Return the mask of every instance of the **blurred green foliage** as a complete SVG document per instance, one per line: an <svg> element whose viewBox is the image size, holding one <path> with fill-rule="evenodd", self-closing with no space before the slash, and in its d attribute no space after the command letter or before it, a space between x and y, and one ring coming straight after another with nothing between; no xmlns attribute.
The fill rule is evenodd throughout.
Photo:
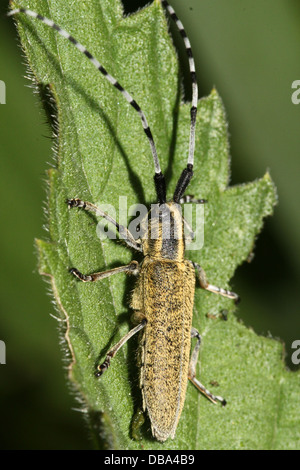
<svg viewBox="0 0 300 470"><path fill-rule="evenodd" d="M215 84L224 102L229 124L232 161L232 184L250 181L262 175L268 167L278 188L280 204L257 241L254 260L238 269L232 285L243 299L238 315L257 332L281 338L286 344L287 362L290 366L291 342L300 337L300 323L298 311L300 264L300 213L298 209L299 185L299 141L300 107L291 103L291 83L300 77L299 49L300 45L300 4L295 0L226 0L189 0L185 2L173 0L172 4L188 31L195 55L201 96L208 94ZM37 263L33 242L35 237L44 238L42 226L45 221L41 202L45 200L45 171L52 162L50 133L38 100L26 86L30 83L22 77L26 74L12 21L0 15L0 77L7 85L7 105L0 105L0 136L1 252L0 339L7 343L7 366L0 366L0 388L1 448L82 448L90 446L80 414L73 411L77 404L67 390L57 338L56 323L48 313L55 313L49 297L45 295L45 286L37 272ZM174 30L175 40L178 44L181 63L187 64L178 36ZM7 2L1 1L0 13L6 12ZM188 91L189 82L187 77L183 82ZM132 8L134 2L123 2Z"/></svg>

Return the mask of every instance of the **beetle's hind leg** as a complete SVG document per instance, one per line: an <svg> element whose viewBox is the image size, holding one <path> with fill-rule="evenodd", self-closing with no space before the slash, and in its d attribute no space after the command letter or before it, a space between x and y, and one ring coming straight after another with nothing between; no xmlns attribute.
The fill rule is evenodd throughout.
<svg viewBox="0 0 300 470"><path fill-rule="evenodd" d="M197 338L197 342L195 346L191 355L190 363L189 367L188 376L189 380L195 385L198 390L202 393L211 401L215 404L220 401L223 406L227 405L226 404L226 400L220 396L214 395L210 392L200 383L196 377L196 366L198 359L199 352L201 343L201 337L199 333L196 329L192 327L191 332L191 338Z"/></svg>
<svg viewBox="0 0 300 470"><path fill-rule="evenodd" d="M103 279L112 275L124 272L127 274L132 274L137 275L139 272L139 264L137 261L133 261L127 265L115 268L107 271L95 273L89 275L85 275L80 272L75 268L71 268L70 272L83 282L93 282L98 280ZM110 349L106 356L105 360L102 364L97 366L97 370L94 375L99 378L108 367L109 367L111 360L122 346L135 334L139 331L145 326L146 322L145 318L135 315L135 321L138 322L139 320L139 324L132 329L115 345Z"/></svg>
<svg viewBox="0 0 300 470"><path fill-rule="evenodd" d="M116 354L121 347L133 336L143 328L146 324L146 319L144 318L137 326L133 328L115 345L109 350L103 363L97 366L97 371L96 371L94 376L99 377L107 370L110 365L111 360Z"/></svg>

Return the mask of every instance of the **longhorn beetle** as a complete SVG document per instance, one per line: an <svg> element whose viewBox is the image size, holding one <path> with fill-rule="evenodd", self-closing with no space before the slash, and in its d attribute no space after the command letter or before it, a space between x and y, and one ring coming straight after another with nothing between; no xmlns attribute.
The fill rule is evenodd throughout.
<svg viewBox="0 0 300 470"><path fill-rule="evenodd" d="M160 0L163 6L174 21L183 39L188 58L192 87L192 99L188 161L179 178L171 201L167 203L165 178L161 171L159 160L151 131L144 113L138 104L113 76L109 74L96 58L71 35L52 21L26 8L13 9L8 15L23 13L43 22L72 43L80 52L84 54L109 82L117 89L140 116L143 128L150 144L155 170L154 179L158 210L151 209L141 225L143 235L136 239L131 232L93 204L79 199L67 199L68 208L78 207L93 213L112 223L129 247L143 253L143 263L133 261L127 265L102 272L86 275L75 268L71 268L71 273L83 282L93 282L119 273L134 274L137 278L130 305L134 312L133 320L136 325L116 344L109 350L103 363L97 367L95 375L99 377L105 372L116 352L134 335L140 331L140 386L142 391L143 407L147 411L150 418L153 437L163 442L169 437L174 438L177 426L184 403L188 379L209 399L214 403L220 401L224 406L226 402L222 397L211 394L195 377L195 373L201 340L200 334L192 325L192 321L196 273L202 288L232 299L236 302L240 299L236 293L212 285L207 282L204 270L196 263L185 259L185 238L184 229L186 222L181 214L180 205L184 199L184 194L193 176L195 133L198 97L198 90L193 56L190 43L183 26L173 9L166 0ZM191 338L196 338L197 342L190 357ZM205 199L196 201L204 204ZM153 238L153 228L157 235Z"/></svg>

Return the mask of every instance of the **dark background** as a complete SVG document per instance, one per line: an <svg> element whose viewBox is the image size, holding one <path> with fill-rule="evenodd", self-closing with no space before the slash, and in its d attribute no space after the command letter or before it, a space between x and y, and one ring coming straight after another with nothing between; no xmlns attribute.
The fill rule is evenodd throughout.
<svg viewBox="0 0 300 470"><path fill-rule="evenodd" d="M285 342L287 366L291 367L292 340L300 339L299 298L300 256L299 164L300 136L300 107L291 103L291 83L300 78L300 3L296 0L173 0L172 4L185 26L191 41L195 57L201 96L207 95L215 85L224 102L229 123L232 164L231 184L243 183L262 176L268 168L278 188L279 201L274 216L266 221L264 229L256 243L255 256L251 264L246 263L237 270L232 285L243 299L237 315L258 333L279 338ZM7 365L0 365L0 445L2 449L60 449L90 448L88 434L79 412L75 412L76 402L68 391L58 341L56 322L50 315L55 313L46 285L38 274L33 239L46 237L42 227L46 220L41 203L45 200L45 171L52 160L50 133L38 99L27 86L31 83L24 78L26 70L12 21L3 16L7 8L7 1L2 1L0 7L0 79L7 83L6 105L0 105L0 197L1 203L0 340L5 341L7 350ZM187 62L176 30L172 28L182 64L186 68ZM124 1L127 13L147 3L142 1ZM186 98L190 98L188 74L185 73Z"/></svg>

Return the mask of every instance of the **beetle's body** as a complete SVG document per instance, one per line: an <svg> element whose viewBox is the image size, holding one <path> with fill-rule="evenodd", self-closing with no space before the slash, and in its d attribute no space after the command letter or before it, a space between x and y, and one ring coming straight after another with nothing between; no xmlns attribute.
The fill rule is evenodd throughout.
<svg viewBox="0 0 300 470"><path fill-rule="evenodd" d="M141 334L140 347L140 383L143 399L143 408L148 410L153 434L156 438L163 441L169 437L174 437L185 399L188 376L191 336L195 282L195 270L191 262L184 259L184 231L183 222L180 211L175 203L168 203L164 208L163 213L166 217L151 218L152 223L149 227L147 237L142 243L145 258L141 266L139 276L132 297L131 308L146 318L146 325ZM163 230L164 218L167 230L173 233L173 237L163 238ZM158 239L150 238L156 228L158 228ZM174 238L174 232L178 234L178 238Z"/></svg>
<svg viewBox="0 0 300 470"><path fill-rule="evenodd" d="M143 264L138 285L133 295L132 307L139 305L143 310L147 323L141 334L141 358L140 383L143 399L143 409L147 410L150 418L153 436L162 441L169 437L174 438L175 433L185 399L188 375L194 295L195 271L187 260L180 263L172 261L151 261L147 259Z"/></svg>
<svg viewBox="0 0 300 470"><path fill-rule="evenodd" d="M129 230L93 204L76 198L67 199L68 208L78 207L102 217L114 225L128 246L144 254L144 258L141 264L136 261L110 270L86 275L74 268L69 271L80 280L86 282L93 282L120 273L133 274L137 276L137 283L132 296L131 303L137 325L109 350L103 363L98 366L95 375L99 378L109 366L112 359L125 342L141 330L140 355L140 383L142 391L144 409L148 411L153 435L161 442L174 437L184 403L188 379L215 404L218 400L225 404L225 399L212 395L196 378L196 368L201 338L197 330L192 326L196 268L201 288L237 300L237 294L217 287L208 283L204 272L198 264L185 259L185 241L184 228L185 224L179 205L193 175L196 121L198 98L198 91L194 61L190 44L182 24L173 9L166 0L160 0L163 6L175 22L183 39L188 57L192 84L192 99L189 150L187 163L178 180L174 193L172 202L166 203L166 186L152 134L145 115L135 100L87 49L65 30L51 20L27 8L18 8L9 12L9 16L21 13L43 22L75 46L123 96L140 116L143 128L150 144L155 170L154 180L158 203L152 208L141 227L143 236L137 241ZM198 341L189 359L191 341L195 337ZM205 203L203 199L197 203Z"/></svg>

